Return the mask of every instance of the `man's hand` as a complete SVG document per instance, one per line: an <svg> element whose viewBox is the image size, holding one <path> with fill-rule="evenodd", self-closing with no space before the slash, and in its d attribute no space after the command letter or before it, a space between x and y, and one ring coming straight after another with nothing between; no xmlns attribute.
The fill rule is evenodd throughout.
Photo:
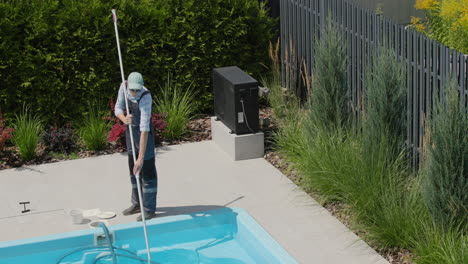
<svg viewBox="0 0 468 264"><path fill-rule="evenodd" d="M143 159L138 158L136 161L136 162L133 169L133 174L135 175L139 174L142 168L143 164Z"/></svg>
<svg viewBox="0 0 468 264"><path fill-rule="evenodd" d="M124 120L124 124L127 125L128 125L132 124L132 114L129 114L125 116Z"/></svg>

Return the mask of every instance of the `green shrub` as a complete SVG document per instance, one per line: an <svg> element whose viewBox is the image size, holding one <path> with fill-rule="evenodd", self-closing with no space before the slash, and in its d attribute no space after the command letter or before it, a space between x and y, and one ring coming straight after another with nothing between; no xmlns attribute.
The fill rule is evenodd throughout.
<svg viewBox="0 0 468 264"><path fill-rule="evenodd" d="M452 225L460 225L465 228L468 226L468 132L468 118L467 109L465 105L459 102L457 87L455 81L451 81L445 88L445 95L437 101L429 127L430 141L428 144L428 154L424 164L425 182L425 200L435 220L443 226L448 227Z"/></svg>
<svg viewBox="0 0 468 264"><path fill-rule="evenodd" d="M393 161L402 150L405 143L407 126L406 109L406 88L404 76L404 70L401 64L396 61L394 52L384 48L380 47L377 55L367 71L365 81L366 94L365 101L365 110L363 113L363 130L365 154L371 158L374 156L374 148L379 146L382 137L385 137L389 142L387 151L391 152L390 159Z"/></svg>
<svg viewBox="0 0 468 264"><path fill-rule="evenodd" d="M264 4L249 0L148 0L138 1L116 0L47 0L41 1L29 0L11 1L0 2L0 30L2 34L0 41L0 110L8 117L14 114L24 102L34 111L49 113L48 118L59 124L79 118L87 111L85 102L95 98L105 101L114 96L121 80L113 22L111 18L111 8L117 8L120 39L124 67L127 72L138 71L144 75L147 87L157 87L157 83L165 83L166 73L171 71L177 79L177 83L187 85L193 82L193 89L198 92L197 105L199 111L209 111L212 107L211 73L214 67L236 65L251 74L258 75L265 70L259 65L268 61L268 41L272 38L275 21L267 15Z"/></svg>
<svg viewBox="0 0 468 264"><path fill-rule="evenodd" d="M293 164L299 164L303 160L302 156L305 150L306 144L306 140L303 127L303 123L305 119L305 113L301 111L300 113L299 110L294 118L284 122L279 126L278 130L273 133L273 141L275 148L289 160Z"/></svg>
<svg viewBox="0 0 468 264"><path fill-rule="evenodd" d="M23 108L19 115L16 115L13 126L15 130L14 132L13 141L16 147L18 147L20 155L25 161L30 160L34 158L36 154L36 149L40 139L43 127L43 120L37 114L33 114L29 107L23 106Z"/></svg>
<svg viewBox="0 0 468 264"><path fill-rule="evenodd" d="M165 132L163 132L163 137L167 139L172 140L179 138L186 132L186 126L191 116L195 110L195 97L191 83L188 87L184 87L176 83L173 79L169 77L164 85L161 89L160 93L156 96L154 110L158 113L164 113L166 116L164 121L166 122Z"/></svg>
<svg viewBox="0 0 468 264"><path fill-rule="evenodd" d="M313 86L310 97L311 117L316 125L330 128L345 127L349 124L350 118L349 96L346 73L347 67L347 56L342 38L335 27L329 19L320 39L315 45L314 77Z"/></svg>
<svg viewBox="0 0 468 264"><path fill-rule="evenodd" d="M90 111L84 114L84 116L79 124L79 128L78 129L80 138L85 147L91 150L96 151L102 150L106 147L107 139L107 134L110 128L110 124L108 120L104 119L99 108L95 107L90 107Z"/></svg>
<svg viewBox="0 0 468 264"><path fill-rule="evenodd" d="M421 230L419 227L421 214L423 215L424 209L418 194L418 189L415 188L415 179L409 177L406 167L405 156L401 155L394 157L390 150L393 146L392 142L385 136L383 136L377 146L373 147L373 155L371 158L361 143L361 153L359 154L362 164L356 164L351 175L353 185L351 189L347 191L351 197L349 202L354 205L355 213L360 223L364 225L366 230L370 231L368 236L384 248L402 247L407 248L411 245L411 239Z"/></svg>
<svg viewBox="0 0 468 264"><path fill-rule="evenodd" d="M441 263L446 264L453 264L468 263L468 237L460 227L452 227L447 230L441 229L439 226L427 221L421 221L421 229L414 242L414 253L416 254L415 261L418 264L437 264Z"/></svg>
<svg viewBox="0 0 468 264"><path fill-rule="evenodd" d="M309 118L302 129L305 129L305 142L302 152L297 155L300 157L298 168L303 178L303 182L306 188L319 191L321 197L324 202L337 201L348 202L351 194L354 188L362 189L363 185L354 177L363 175L358 174L355 167L362 167L362 161L359 154L360 138L352 136L349 132L340 128L331 131L321 126L317 126Z"/></svg>

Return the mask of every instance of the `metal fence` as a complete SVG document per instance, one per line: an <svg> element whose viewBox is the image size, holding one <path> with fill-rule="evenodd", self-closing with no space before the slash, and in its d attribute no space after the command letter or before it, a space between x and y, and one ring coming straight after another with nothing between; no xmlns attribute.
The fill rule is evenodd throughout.
<svg viewBox="0 0 468 264"><path fill-rule="evenodd" d="M430 114L435 96L440 93L447 81L453 77L458 81L461 103L468 104L467 56L426 37L412 28L399 25L386 18L368 10L359 7L347 0L280 0L281 57L283 85L289 88L296 88L302 72L312 75L314 56L314 43L320 39L320 31L329 16L344 38L349 61L348 70L348 82L353 106L358 109L363 96L363 80L367 68L371 63L379 46L383 46L394 50L398 60L404 64L406 69L407 101L407 116L408 120L407 143L412 149L412 165L418 167L422 152L426 116Z"/></svg>

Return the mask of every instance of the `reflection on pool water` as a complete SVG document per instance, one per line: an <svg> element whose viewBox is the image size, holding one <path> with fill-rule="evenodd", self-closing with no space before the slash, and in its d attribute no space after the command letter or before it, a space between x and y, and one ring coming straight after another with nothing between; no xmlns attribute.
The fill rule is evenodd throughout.
<svg viewBox="0 0 468 264"><path fill-rule="evenodd" d="M161 264L240 264L255 263L282 264L297 263L245 210L236 208L223 208L215 210L198 213L153 219L147 221L147 225L152 261ZM92 229L29 239L0 243L0 264L45 263L76 264L113 263L106 242L95 242L95 235L104 233L101 228ZM147 259L146 245L141 223L132 223L108 227L114 239L113 243L118 264L148 263L127 256L132 256L143 259Z"/></svg>

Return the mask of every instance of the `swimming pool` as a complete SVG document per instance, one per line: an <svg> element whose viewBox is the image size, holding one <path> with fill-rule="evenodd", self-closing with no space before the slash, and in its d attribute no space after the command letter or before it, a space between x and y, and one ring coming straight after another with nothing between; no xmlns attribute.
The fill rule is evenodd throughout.
<svg viewBox="0 0 468 264"><path fill-rule="evenodd" d="M147 221L148 236L151 249L151 260L161 264L245 264L249 263L288 264L293 264L297 263L245 210L237 208L224 208L210 211L154 219ZM96 248L106 242L96 237L104 231L100 228L85 230L28 239L0 243L0 264L7 264L56 263L61 259L60 264L79 264L112 263L112 258L103 257L106 252L105 247ZM114 247L119 248L119 252L127 254L131 253L146 260L146 247L141 223L131 223L109 227ZM117 264L148 263L125 257L117 257Z"/></svg>

